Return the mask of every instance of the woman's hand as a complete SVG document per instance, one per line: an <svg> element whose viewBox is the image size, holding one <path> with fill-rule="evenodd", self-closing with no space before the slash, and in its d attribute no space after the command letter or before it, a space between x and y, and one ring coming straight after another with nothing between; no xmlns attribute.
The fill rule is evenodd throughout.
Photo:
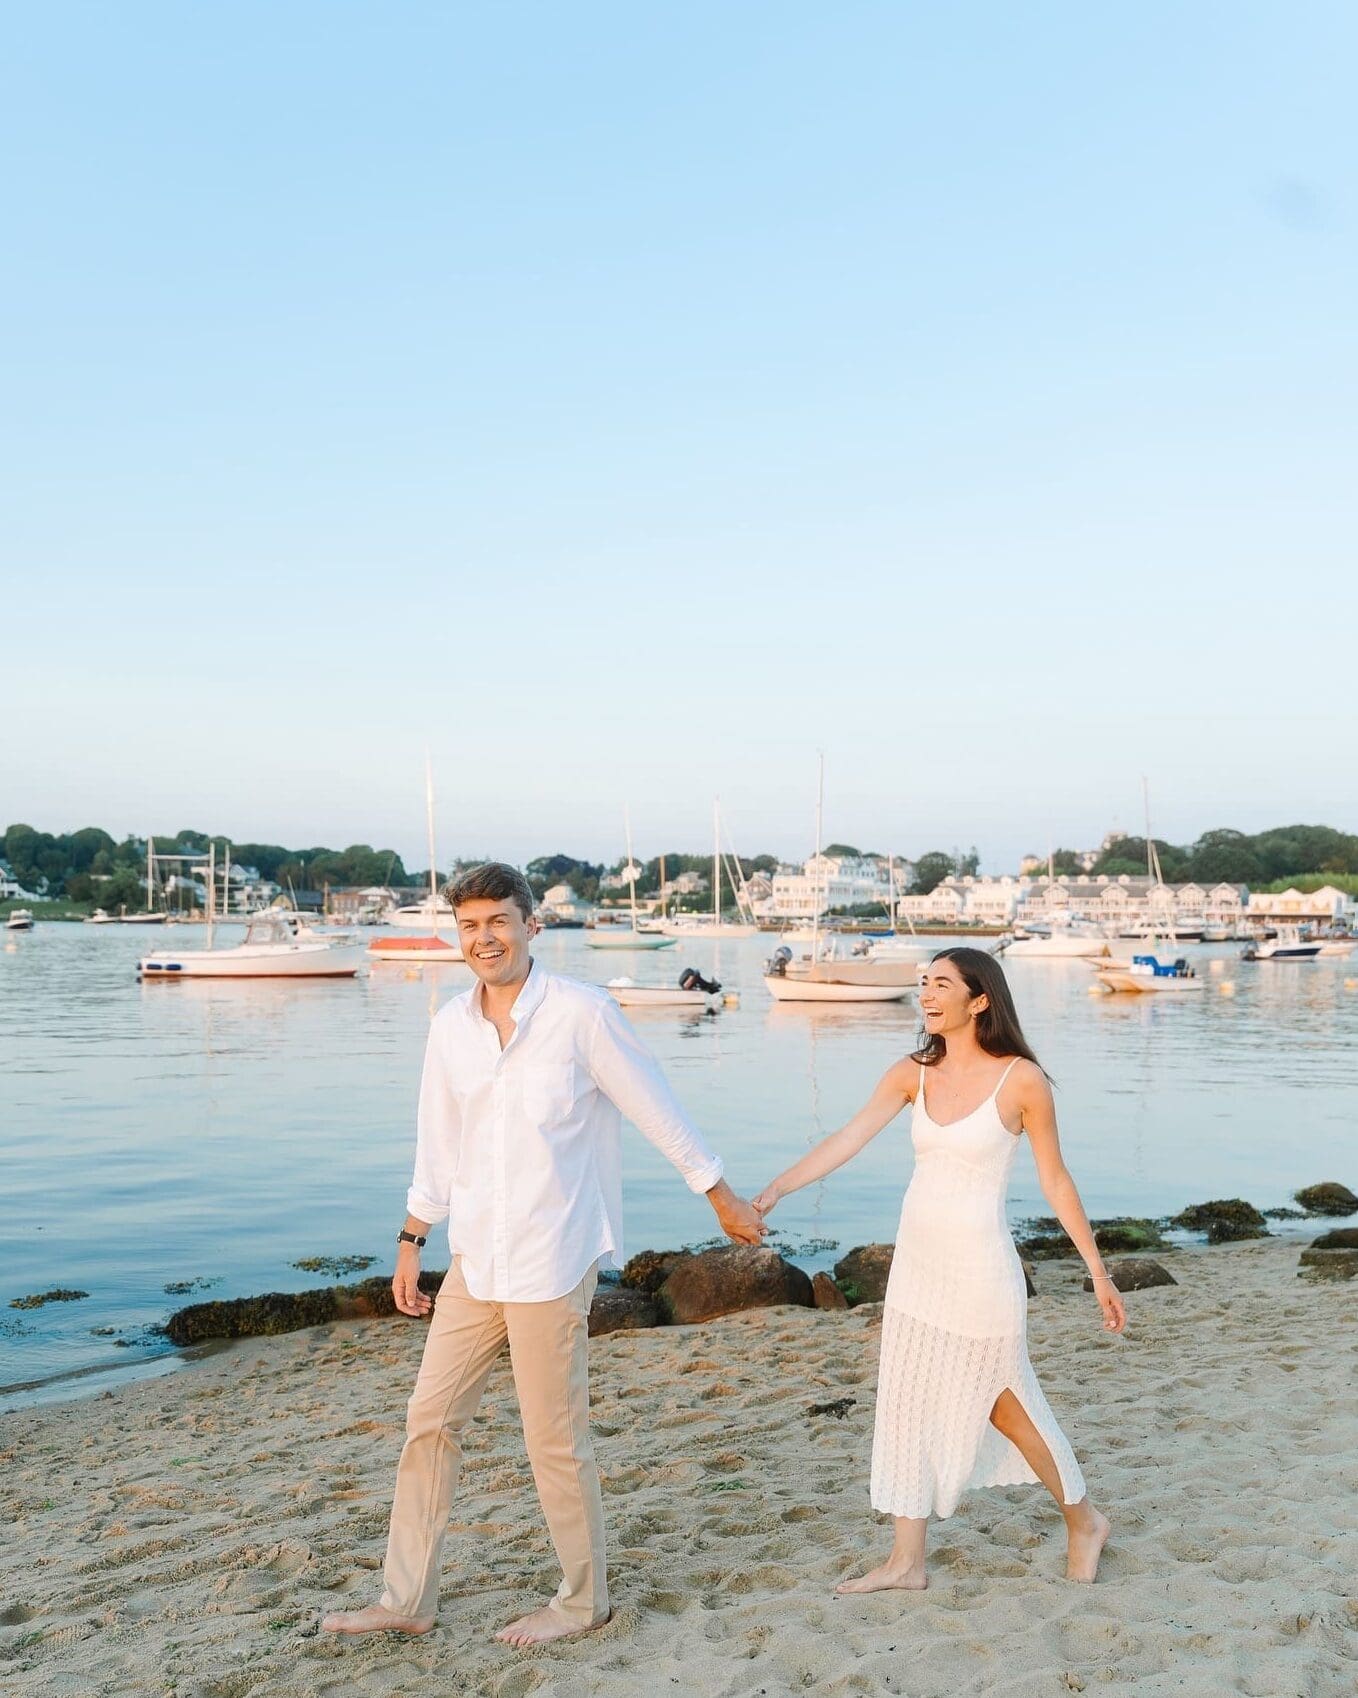
<svg viewBox="0 0 1358 1698"><path fill-rule="evenodd" d="M763 1215L767 1215L781 1198L781 1193L777 1187L776 1182L771 1182L757 1195L752 1200L753 1206Z"/></svg>
<svg viewBox="0 0 1358 1698"><path fill-rule="evenodd" d="M1103 1312L1105 1330L1121 1333L1126 1325L1126 1312L1121 1296L1109 1274L1093 1275L1094 1292Z"/></svg>

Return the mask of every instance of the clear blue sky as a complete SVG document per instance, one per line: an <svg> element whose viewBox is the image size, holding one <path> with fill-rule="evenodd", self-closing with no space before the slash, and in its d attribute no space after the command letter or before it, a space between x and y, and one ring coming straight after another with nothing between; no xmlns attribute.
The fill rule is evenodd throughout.
<svg viewBox="0 0 1358 1698"><path fill-rule="evenodd" d="M715 791L743 850L809 848L817 746L826 749L828 833L898 853L976 842L987 870L1139 820L1139 775L1149 772L1162 835L1310 818L1358 829L1353 738L1358 252L1352 83L1358 16L1352 4L878 4L363 6L51 5L9 11L0 95L6 264L0 269L3 690L0 814L50 828L208 828L293 844L372 840L421 858L423 746L434 753L442 852L620 854L622 805L630 801L639 851L704 842Z"/></svg>

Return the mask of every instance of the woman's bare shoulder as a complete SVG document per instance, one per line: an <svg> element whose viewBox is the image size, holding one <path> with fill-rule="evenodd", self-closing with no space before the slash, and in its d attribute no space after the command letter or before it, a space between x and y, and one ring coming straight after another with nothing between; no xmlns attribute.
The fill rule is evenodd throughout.
<svg viewBox="0 0 1358 1698"><path fill-rule="evenodd" d="M920 1063L910 1056L906 1056L894 1063L888 1069L882 1080L882 1087L898 1092L907 1102L913 1102L920 1075Z"/></svg>
<svg viewBox="0 0 1358 1698"><path fill-rule="evenodd" d="M1005 1082L1017 1100L1050 1100L1051 1090L1048 1076L1037 1062L1021 1057L1013 1062L1012 1069Z"/></svg>

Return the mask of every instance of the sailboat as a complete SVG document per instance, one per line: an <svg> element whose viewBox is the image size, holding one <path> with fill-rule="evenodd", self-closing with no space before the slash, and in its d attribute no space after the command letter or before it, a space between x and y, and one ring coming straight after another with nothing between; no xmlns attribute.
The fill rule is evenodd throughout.
<svg viewBox="0 0 1358 1698"><path fill-rule="evenodd" d="M813 899L811 956L799 962L786 945L780 946L765 966L764 979L771 994L778 1002L821 1003L844 1003L893 1002L905 1000L918 980L917 963L823 958L820 951L820 892ZM816 822L815 865L819 866L822 852L824 755L820 759Z"/></svg>
<svg viewBox="0 0 1358 1698"><path fill-rule="evenodd" d="M1135 954L1131 960L1110 959L1094 963L1098 971L1098 982L1107 992L1156 993L1183 993L1203 990L1204 984L1184 958L1162 963L1154 953ZM1148 876L1152 882L1152 891L1164 891L1168 899L1162 906L1168 917L1168 941L1171 951L1177 946L1172 895L1165 884L1151 829L1147 780L1143 779ZM1156 942L1153 931L1147 941Z"/></svg>
<svg viewBox="0 0 1358 1698"><path fill-rule="evenodd" d="M147 872L146 877L147 897L147 908L143 913L127 914L125 910L120 913L119 923L127 925L159 925L165 922L167 914L153 909L153 900L155 869L155 858L154 839L148 836L147 843Z"/></svg>
<svg viewBox="0 0 1358 1698"><path fill-rule="evenodd" d="M722 848L720 802L718 797L714 802L714 845L712 861L712 914L677 915L661 921L661 929L669 936L746 937L757 935L758 930L744 885L744 879L738 856L732 855L734 870L727 868L740 920L723 920L721 906L724 857Z"/></svg>
<svg viewBox="0 0 1358 1698"><path fill-rule="evenodd" d="M390 917L393 926L422 925L430 927L429 932L406 937L383 936L373 939L368 946L368 960L373 961L397 961L411 963L461 963L465 958L455 936L455 917L451 905L440 895L437 881L432 768L428 754L426 760L426 815L430 894L424 903L399 909ZM441 934L446 930L454 933L452 939Z"/></svg>
<svg viewBox="0 0 1358 1698"><path fill-rule="evenodd" d="M636 865L633 857L629 810L625 810L624 820L629 890L630 925L614 925L596 926L586 931L585 942L589 948L604 950L655 950L674 946L676 939L657 930L642 931L639 927L635 883Z"/></svg>

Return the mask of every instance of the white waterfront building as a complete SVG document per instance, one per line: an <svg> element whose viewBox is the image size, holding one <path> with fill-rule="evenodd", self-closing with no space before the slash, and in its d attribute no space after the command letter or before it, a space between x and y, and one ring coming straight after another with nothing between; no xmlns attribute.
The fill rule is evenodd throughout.
<svg viewBox="0 0 1358 1698"><path fill-rule="evenodd" d="M928 894L903 895L897 902L897 918L930 925L985 926L1010 926L1030 881L1006 875L999 878L966 875L947 877Z"/></svg>
<svg viewBox="0 0 1358 1698"><path fill-rule="evenodd" d="M1352 926L1358 918L1358 901L1337 887L1326 886L1308 894L1291 887L1280 893L1254 892L1249 897L1246 916L1251 925L1308 924L1325 926L1344 925Z"/></svg>
<svg viewBox="0 0 1358 1698"><path fill-rule="evenodd" d="M1022 925L1041 925L1076 920L1119 929L1134 929L1168 924L1171 919L1186 928L1207 925L1237 926L1245 915L1248 892L1245 886L1227 883L1205 886L1191 881L1179 885L1163 884L1146 877L1083 874L1053 879L1043 877L1027 881L1014 918Z"/></svg>
<svg viewBox="0 0 1358 1698"><path fill-rule="evenodd" d="M890 912L891 886L887 860L872 856L847 856L823 854L806 859L799 870L794 866L780 867L772 877L772 894L760 913L773 919L807 919L831 910L870 905L880 907L884 917Z"/></svg>

